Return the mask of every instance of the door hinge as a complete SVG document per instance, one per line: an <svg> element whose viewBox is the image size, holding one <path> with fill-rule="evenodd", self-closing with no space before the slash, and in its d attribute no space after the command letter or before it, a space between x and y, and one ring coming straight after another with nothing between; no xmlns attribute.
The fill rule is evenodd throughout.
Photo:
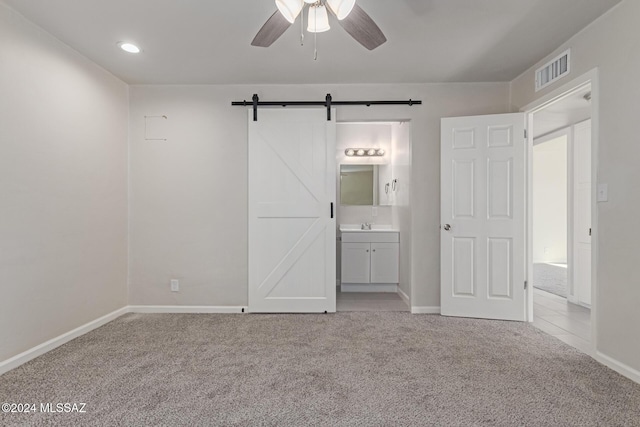
<svg viewBox="0 0 640 427"><path fill-rule="evenodd" d="M526 281L524 281L524 289L526 290L528 287L528 282Z"/></svg>
<svg viewBox="0 0 640 427"><path fill-rule="evenodd" d="M528 135L528 133L526 129L524 131L524 136L525 140L527 139Z"/></svg>
<svg viewBox="0 0 640 427"><path fill-rule="evenodd" d="M589 236L592 236L592 230L593 229L589 228Z"/></svg>
<svg viewBox="0 0 640 427"><path fill-rule="evenodd" d="M330 218L334 219L334 204L332 201L330 204Z"/></svg>

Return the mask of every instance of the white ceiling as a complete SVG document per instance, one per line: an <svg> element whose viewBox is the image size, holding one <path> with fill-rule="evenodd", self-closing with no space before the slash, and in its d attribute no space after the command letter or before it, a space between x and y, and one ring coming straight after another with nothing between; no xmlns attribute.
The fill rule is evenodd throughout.
<svg viewBox="0 0 640 427"><path fill-rule="evenodd" d="M534 114L533 131L534 139L567 127L573 124L589 119L592 113L591 109L592 103L584 98L587 93L591 93L591 85L577 92L554 103L541 111Z"/></svg>
<svg viewBox="0 0 640 427"><path fill-rule="evenodd" d="M332 17L331 31L318 34L318 61L313 60L313 36L307 35L304 48L299 45L300 30L299 19L270 49L249 46L253 37L276 8L273 0L3 0L10 6L41 27L130 84L375 83L470 82L510 81L621 0L358 0L358 4L376 21L389 41L374 51L368 51L352 39ZM117 49L116 41L136 41L145 51L137 56L127 55Z"/></svg>

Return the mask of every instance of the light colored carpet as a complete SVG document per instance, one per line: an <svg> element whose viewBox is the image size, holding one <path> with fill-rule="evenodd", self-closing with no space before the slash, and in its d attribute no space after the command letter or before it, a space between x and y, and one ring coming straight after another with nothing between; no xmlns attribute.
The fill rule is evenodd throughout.
<svg viewBox="0 0 640 427"><path fill-rule="evenodd" d="M320 315L254 315L128 314L0 377L0 402L87 402L87 414L0 414L0 425L97 425L148 426L171 425L354 426L443 426L640 426L640 386L604 367L587 356L527 324L440 317L393 312L377 313L351 313Z"/></svg>
<svg viewBox="0 0 640 427"><path fill-rule="evenodd" d="M566 298L567 296L567 267L544 263L535 263L533 266L533 281L534 287L554 294Z"/></svg>

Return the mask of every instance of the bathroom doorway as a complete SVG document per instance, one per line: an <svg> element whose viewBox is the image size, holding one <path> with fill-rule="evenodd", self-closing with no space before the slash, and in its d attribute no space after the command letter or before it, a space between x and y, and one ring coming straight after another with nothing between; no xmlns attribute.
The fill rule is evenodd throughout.
<svg viewBox="0 0 640 427"><path fill-rule="evenodd" d="M411 127L409 121L372 121L368 122L338 122L336 132L337 185L336 240L336 280L337 290L336 311L410 311L411 208Z"/></svg>
<svg viewBox="0 0 640 427"><path fill-rule="evenodd" d="M531 203L532 240L530 258L532 262L531 280L533 302L532 306L534 326L587 353L592 352L592 258L591 243L593 226L591 217L594 204L592 197L592 132L594 111L592 82L588 82L577 85L563 96L532 113L532 135L533 145L531 151Z"/></svg>

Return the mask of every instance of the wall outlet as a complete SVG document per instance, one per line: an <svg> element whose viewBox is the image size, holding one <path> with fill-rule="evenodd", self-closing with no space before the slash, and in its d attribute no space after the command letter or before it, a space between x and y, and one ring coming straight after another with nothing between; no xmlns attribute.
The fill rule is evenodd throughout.
<svg viewBox="0 0 640 427"><path fill-rule="evenodd" d="M179 292L179 280L173 279L171 281L170 287L171 285L171 291L174 292Z"/></svg>

